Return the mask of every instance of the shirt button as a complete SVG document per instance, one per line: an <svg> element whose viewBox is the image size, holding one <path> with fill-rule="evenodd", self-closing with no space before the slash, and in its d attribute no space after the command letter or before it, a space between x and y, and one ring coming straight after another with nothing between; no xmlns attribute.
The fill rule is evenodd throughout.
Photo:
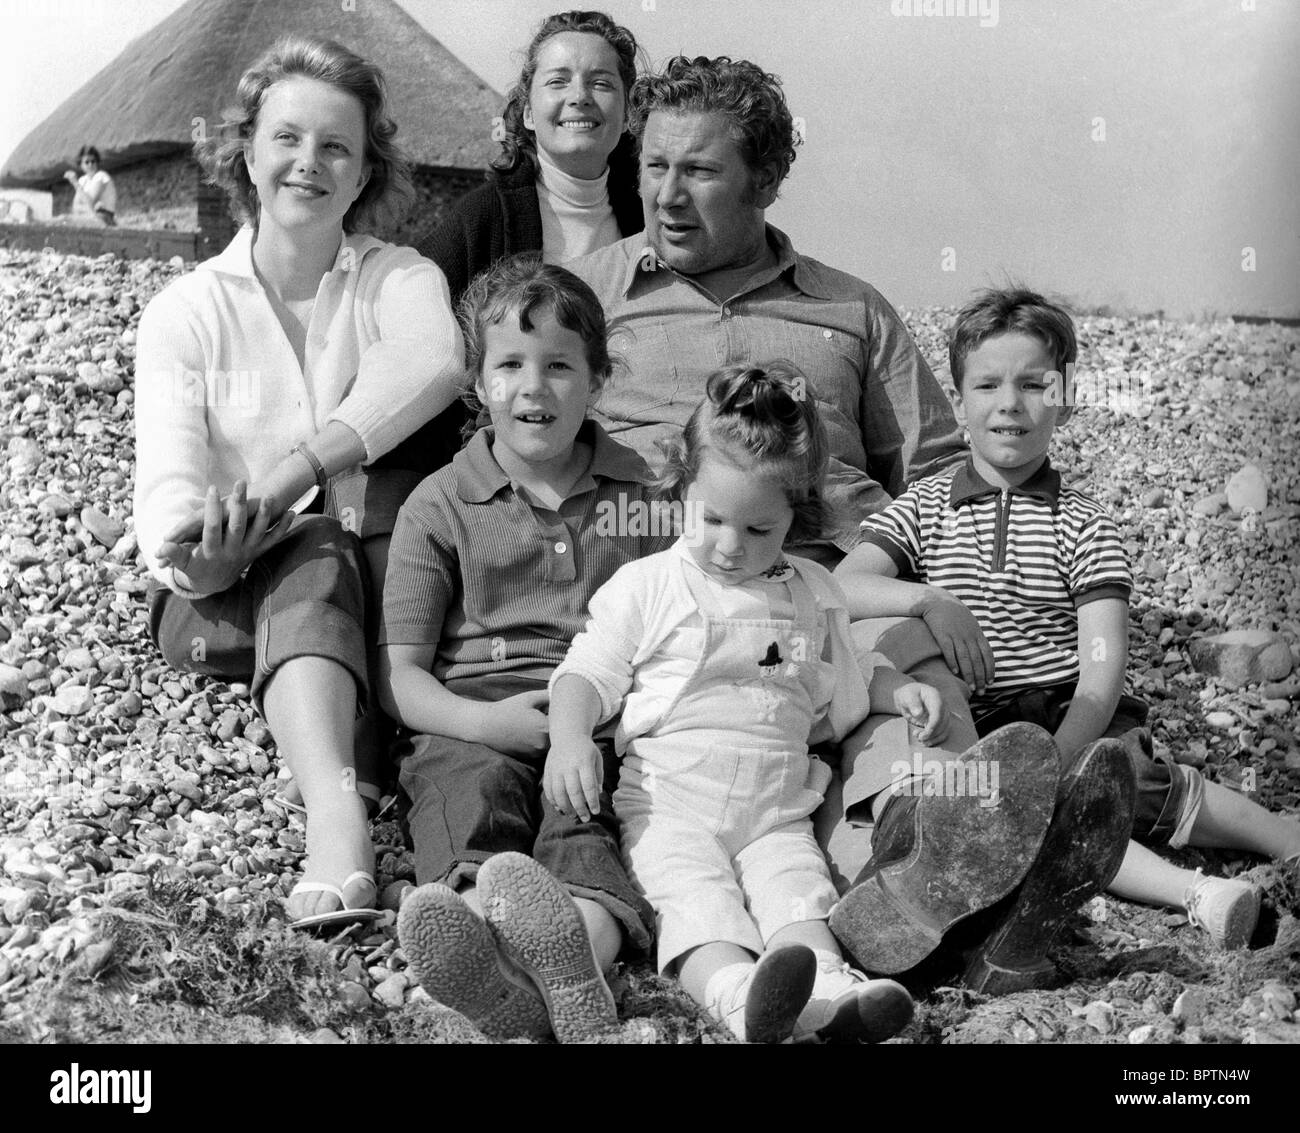
<svg viewBox="0 0 1300 1133"><path fill-rule="evenodd" d="M554 549L557 554L564 554L567 550L567 545L564 541L555 542Z"/></svg>

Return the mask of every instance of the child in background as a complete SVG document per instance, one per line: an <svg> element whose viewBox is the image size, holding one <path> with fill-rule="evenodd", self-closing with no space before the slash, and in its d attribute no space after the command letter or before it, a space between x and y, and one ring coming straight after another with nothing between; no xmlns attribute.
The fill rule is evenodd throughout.
<svg viewBox="0 0 1300 1133"><path fill-rule="evenodd" d="M1133 838L1110 891L1122 897L1182 909L1222 947L1244 947L1255 929L1261 899L1257 886L1177 868L1140 844L1237 848L1283 859L1300 855L1300 823L1283 818L1167 756L1153 756L1145 703L1124 693L1131 576L1116 525L1095 500L1062 484L1046 456L1053 430L1068 419L1072 408L1047 394L1078 356L1070 315L1030 291L987 291L960 313L951 336L950 355L957 416L969 431L972 454L967 464L920 481L881 512L864 520L861 542L836 570L854 619L902 615L925 617L953 669L973 688L970 705L980 735L1017 720L1039 724L1052 732L1066 767L1104 736L1120 738L1131 759L1139 786Z"/></svg>
<svg viewBox="0 0 1300 1133"><path fill-rule="evenodd" d="M592 740L592 728L622 711L616 739L625 760L615 801L627 869L655 909L659 932L658 969L673 969L691 996L743 1040L776 1043L790 1036L882 1040L900 1030L912 1016L912 998L893 980L869 981L846 965L825 920L837 896L809 817L822 800L830 769L809 754L809 743L843 736L882 703L914 719L925 739L942 737L939 695L881 663L865 675L850 646L844 600L824 567L782 553L785 544L818 537L824 512L822 485L827 465L827 439L803 377L786 363L734 368L714 373L666 473L667 487L682 491L686 532L673 548L624 567L591 598L591 620L552 677L551 746L544 777L545 792L557 809L586 819L601 808L602 753Z"/></svg>
<svg viewBox="0 0 1300 1133"><path fill-rule="evenodd" d="M420 886L402 905L398 925L402 947L425 990L496 1037L553 1033L563 1042L590 1039L617 1024L613 998L602 976L626 942L644 952L652 942L653 914L623 870L609 795L594 799L591 823L560 815L542 796L540 785L547 740L547 680L582 626L591 594L620 567L671 542L643 520L650 505L649 470L637 454L611 440L586 414L611 369L602 306L587 286L568 272L525 255L501 261L477 279L461 303L470 373L492 419L447 466L423 481L402 507L391 546L381 633L381 695L385 708L404 728L396 744Z"/></svg>

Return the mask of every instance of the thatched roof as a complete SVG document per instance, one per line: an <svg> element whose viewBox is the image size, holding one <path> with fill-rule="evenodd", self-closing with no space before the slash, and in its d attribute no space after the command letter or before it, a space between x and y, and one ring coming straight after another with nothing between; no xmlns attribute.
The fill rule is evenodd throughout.
<svg viewBox="0 0 1300 1133"><path fill-rule="evenodd" d="M0 186L45 186L59 179L86 142L98 146L107 169L190 148L197 116L211 125L221 121L221 109L231 104L242 71L283 33L302 32L334 39L381 67L389 87L392 115L399 125L398 141L416 165L453 170L482 170L498 150L490 138L493 119L504 101L392 0L363 0L346 5L337 0L191 0L129 45L110 65L94 76L20 143L0 173Z"/></svg>

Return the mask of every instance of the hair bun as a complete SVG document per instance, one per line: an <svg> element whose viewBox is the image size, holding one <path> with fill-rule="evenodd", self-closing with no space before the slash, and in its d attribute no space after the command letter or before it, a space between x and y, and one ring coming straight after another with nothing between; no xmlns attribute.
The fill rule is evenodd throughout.
<svg viewBox="0 0 1300 1133"><path fill-rule="evenodd" d="M751 367L720 372L710 379L708 393L720 415L736 414L758 420L796 421L800 415L799 403L804 397L804 378L791 368L775 363L764 368Z"/></svg>

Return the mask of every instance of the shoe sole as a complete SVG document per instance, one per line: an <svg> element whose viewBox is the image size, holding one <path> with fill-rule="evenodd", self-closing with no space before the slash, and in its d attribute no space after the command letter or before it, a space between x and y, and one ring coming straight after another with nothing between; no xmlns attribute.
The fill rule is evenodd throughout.
<svg viewBox="0 0 1300 1133"><path fill-rule="evenodd" d="M1059 755L1049 733L1033 725L1018 723L1002 728L979 741L954 761L998 763L998 805L981 807L978 796L922 796L914 810L914 847L907 858L881 867L850 890L830 913L830 928L863 970L891 974L906 971L930 955L951 925L1005 897L1024 879L1042 843L1052 817L1059 773Z"/></svg>
<svg viewBox="0 0 1300 1133"><path fill-rule="evenodd" d="M817 973L816 957L810 948L800 945L788 945L765 953L757 962L746 997L744 1013L745 1042L759 1044L779 1044L791 1036L798 1018L810 998Z"/></svg>
<svg viewBox="0 0 1300 1133"><path fill-rule="evenodd" d="M898 1034L911 1022L915 1011L913 998L902 985L892 980L871 980L854 995L844 997L828 1022L815 1032L815 1037L825 1043L880 1043Z"/></svg>
<svg viewBox="0 0 1300 1133"><path fill-rule="evenodd" d="M1131 762L1122 742L1102 739L1085 752L1063 783L1064 796L1049 828L1038 857L1026 877L1014 904L967 970L966 986L990 996L1052 985L1058 976L1046 953L1069 917L1084 903L1107 888L1120 868L1131 835L1136 786Z"/></svg>
<svg viewBox="0 0 1300 1133"><path fill-rule="evenodd" d="M398 937L411 969L426 992L438 1002L468 1017L485 1035L500 1038L549 1036L551 1029L544 1002L538 991L512 983L500 969L496 945L487 925L448 887L434 884L419 887L404 900L398 915Z"/></svg>
<svg viewBox="0 0 1300 1133"><path fill-rule="evenodd" d="M581 913L564 887L537 862L517 852L497 853L480 867L477 879L478 891L490 929L505 955L528 974L541 991L553 1031L561 1043L589 1043L619 1030L615 1000L597 965Z"/></svg>
<svg viewBox="0 0 1300 1133"><path fill-rule="evenodd" d="M1248 946L1257 926L1261 904L1261 894L1256 890L1242 893L1233 903L1225 919L1225 925L1221 940L1215 942L1224 950L1238 950Z"/></svg>

